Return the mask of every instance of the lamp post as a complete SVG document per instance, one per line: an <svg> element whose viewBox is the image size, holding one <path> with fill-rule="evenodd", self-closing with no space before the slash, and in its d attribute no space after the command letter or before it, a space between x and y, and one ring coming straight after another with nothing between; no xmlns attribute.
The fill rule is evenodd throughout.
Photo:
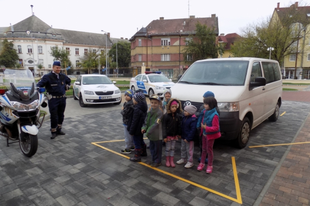
<svg viewBox="0 0 310 206"><path fill-rule="evenodd" d="M106 52L105 50L106 56L106 76L108 76L107 73L108 69L107 56L107 32L103 30L100 31L103 32L104 32L106 36Z"/></svg>
<svg viewBox="0 0 310 206"><path fill-rule="evenodd" d="M116 43L116 74L118 78L118 58L117 45L117 40Z"/></svg>
<svg viewBox="0 0 310 206"><path fill-rule="evenodd" d="M274 49L273 47L269 47L268 46L267 51L269 51L269 59L271 59L271 51L275 50Z"/></svg>

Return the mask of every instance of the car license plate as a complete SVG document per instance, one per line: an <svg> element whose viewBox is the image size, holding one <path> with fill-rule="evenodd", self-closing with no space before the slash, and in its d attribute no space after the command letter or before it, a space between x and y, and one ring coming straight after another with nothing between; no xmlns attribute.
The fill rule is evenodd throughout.
<svg viewBox="0 0 310 206"><path fill-rule="evenodd" d="M99 96L99 99L111 99L113 97L111 96Z"/></svg>

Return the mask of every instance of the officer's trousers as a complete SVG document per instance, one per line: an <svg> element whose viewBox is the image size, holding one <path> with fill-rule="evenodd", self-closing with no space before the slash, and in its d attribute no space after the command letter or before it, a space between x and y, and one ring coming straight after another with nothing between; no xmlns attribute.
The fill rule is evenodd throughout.
<svg viewBox="0 0 310 206"><path fill-rule="evenodd" d="M49 100L48 99L49 113L50 111L51 128L52 130L57 128L58 125L62 125L64 118L64 113L66 105L66 97L62 97L64 98L53 98Z"/></svg>

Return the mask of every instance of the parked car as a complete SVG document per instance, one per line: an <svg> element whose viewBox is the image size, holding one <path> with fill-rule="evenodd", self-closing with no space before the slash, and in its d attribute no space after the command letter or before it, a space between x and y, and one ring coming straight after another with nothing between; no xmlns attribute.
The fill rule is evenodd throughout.
<svg viewBox="0 0 310 206"><path fill-rule="evenodd" d="M183 105L193 104L198 108L202 105L203 95L206 91L211 91L215 94L220 112L220 128L223 139L234 139L240 149L245 147L249 140L250 136L250 131L269 118L270 121L277 121L279 115L279 111L282 101L282 82L280 66L278 62L274 60L257 58L221 58L215 59L200 60L193 63L190 67L182 76L172 89L172 98L177 98L181 100Z"/></svg>
<svg viewBox="0 0 310 206"><path fill-rule="evenodd" d="M143 90L144 94L148 95L149 97L153 95L153 94L157 94L158 96L163 97L164 90L169 89L173 86L174 86L174 83L160 72L145 72L145 74L139 74L130 80L130 88L134 91L139 89Z"/></svg>
<svg viewBox="0 0 310 206"><path fill-rule="evenodd" d="M114 85L115 82L112 82L108 77L104 75L90 74L86 74L84 75L80 75L75 82L73 86L73 95L75 100L79 100L80 107L84 107L85 105L92 104L111 104L109 103L120 104L121 102L121 92L119 88Z"/></svg>

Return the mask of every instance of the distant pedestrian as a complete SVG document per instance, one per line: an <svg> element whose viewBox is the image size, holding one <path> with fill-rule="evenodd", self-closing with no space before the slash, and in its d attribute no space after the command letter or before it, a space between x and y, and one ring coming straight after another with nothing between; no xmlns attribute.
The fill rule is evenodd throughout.
<svg viewBox="0 0 310 206"><path fill-rule="evenodd" d="M64 113L66 105L66 98L65 93L69 88L71 83L71 79L63 73L60 73L61 69L61 63L58 61L54 61L53 66L53 71L43 76L41 80L38 82L37 87L45 87L47 91L48 105L50 114L51 126L50 130L52 135L50 139L54 139L58 135L66 135L62 130L62 125L64 118Z"/></svg>
<svg viewBox="0 0 310 206"><path fill-rule="evenodd" d="M163 117L163 136L164 140L166 143L165 151L166 159L166 166L169 167L175 167L174 161L174 157L175 145L176 141L181 135L181 129L182 113L183 111L181 107L181 102L176 99L172 99L168 102L167 107L167 112Z"/></svg>
<svg viewBox="0 0 310 206"><path fill-rule="evenodd" d="M130 158L130 160L136 162L140 162L141 160L141 156L147 156L146 147L146 146L143 139L143 134L141 131L142 125L143 127L144 122L147 112L147 105L145 102L145 97L143 93L138 92L133 95L133 99L134 109L132 117L129 119L127 128L129 132L129 134L133 136L133 140L135 145L135 153L134 157Z"/></svg>
<svg viewBox="0 0 310 206"><path fill-rule="evenodd" d="M146 137L150 140L150 150L152 158L151 166L157 167L161 165L162 149L162 138L163 140L162 133L162 118L163 114L162 109L162 103L160 97L156 95L154 95L150 97L151 107L151 109L147 114L144 125L142 128L142 133L145 133Z"/></svg>
<svg viewBox="0 0 310 206"><path fill-rule="evenodd" d="M204 169L205 164L204 164L207 153L208 155L208 164L207 168L206 173L212 173L213 167L213 147L215 139L220 138L221 136L219 122L219 115L216 108L217 108L217 102L215 98L213 97L208 97L204 99L204 109L199 116L199 118L197 122L197 128L199 127L201 128L202 138L202 148L201 161L198 167L197 168L198 172Z"/></svg>
<svg viewBox="0 0 310 206"><path fill-rule="evenodd" d="M165 114L167 110L166 107L171 98L171 90L169 89L165 89L163 94L164 96L162 104L163 112Z"/></svg>
<svg viewBox="0 0 310 206"><path fill-rule="evenodd" d="M134 109L133 100L132 101L133 91L129 89L125 91L124 97L125 95L125 102L123 105L122 109L121 114L123 118L124 133L125 139L125 149L121 150L121 153L124 154L130 154L131 152L134 148L133 137L130 135L128 130L127 129L128 122L131 117L132 117Z"/></svg>
<svg viewBox="0 0 310 206"><path fill-rule="evenodd" d="M197 118L195 115L196 110L197 112L197 108L193 105L189 105L184 108L184 116L182 120L182 133L181 138L182 136L181 143L181 159L175 163L179 164L183 164L186 163L185 168L190 168L194 166L193 160L194 148L194 141L196 129L197 122Z"/></svg>

